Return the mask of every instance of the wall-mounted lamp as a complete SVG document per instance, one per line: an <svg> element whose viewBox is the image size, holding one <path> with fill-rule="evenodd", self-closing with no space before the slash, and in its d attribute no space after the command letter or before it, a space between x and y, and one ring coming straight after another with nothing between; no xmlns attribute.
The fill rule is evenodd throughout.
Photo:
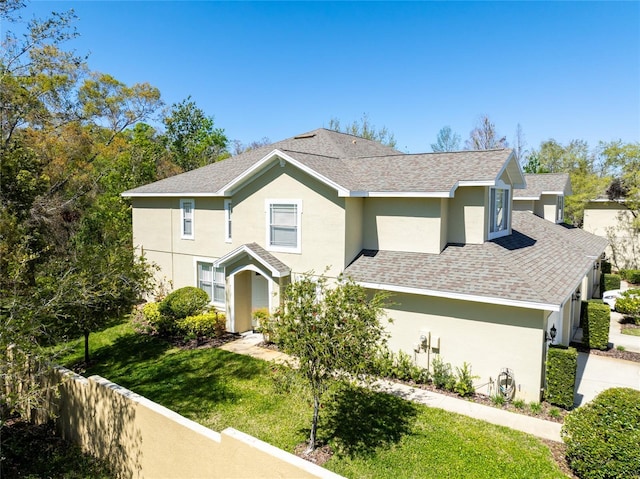
<svg viewBox="0 0 640 479"><path fill-rule="evenodd" d="M549 341L552 345L557 335L557 330L555 326L555 324L554 323L549 331L550 332L545 332L545 337L546 341Z"/></svg>
<svg viewBox="0 0 640 479"><path fill-rule="evenodd" d="M594 270L598 270L598 266L599 266L597 262L594 262L593 268Z"/></svg>
<svg viewBox="0 0 640 479"><path fill-rule="evenodd" d="M576 291L573 295L572 297L573 301L579 301L581 296L581 295L580 291Z"/></svg>

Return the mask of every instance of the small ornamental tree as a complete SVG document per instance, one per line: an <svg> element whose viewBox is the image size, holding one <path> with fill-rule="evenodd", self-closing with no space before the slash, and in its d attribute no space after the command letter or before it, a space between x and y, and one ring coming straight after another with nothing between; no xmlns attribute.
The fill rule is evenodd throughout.
<svg viewBox="0 0 640 479"><path fill-rule="evenodd" d="M362 377L386 338L384 327L382 322L387 295L381 292L370 297L364 288L343 277L338 278L337 283L329 287L325 277L317 278L305 273L302 278L289 284L284 291L282 307L274 314L273 327L280 349L298 359L297 371L308 381L313 398L313 416L307 452L315 450L318 417L323 395L332 379L351 380Z"/></svg>

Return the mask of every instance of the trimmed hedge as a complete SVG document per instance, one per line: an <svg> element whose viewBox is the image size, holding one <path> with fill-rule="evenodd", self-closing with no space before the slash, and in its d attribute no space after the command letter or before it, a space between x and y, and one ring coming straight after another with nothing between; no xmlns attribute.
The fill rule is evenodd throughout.
<svg viewBox="0 0 640 479"><path fill-rule="evenodd" d="M545 399L550 403L566 409L572 409L574 402L574 392L577 368L577 360L578 354L576 349L571 347L567 348L563 346L551 346L548 351L546 366L546 382Z"/></svg>
<svg viewBox="0 0 640 479"><path fill-rule="evenodd" d="M629 388L612 388L602 392L591 402L573 411L565 417L562 436L567 447L566 456L569 465L578 477L585 479L600 479L640 477L640 455L638 447L640 443L640 391Z"/></svg>
<svg viewBox="0 0 640 479"><path fill-rule="evenodd" d="M606 304L587 301L585 311L585 318L583 322L583 343L591 349L607 350L608 346L610 323L610 307Z"/></svg>
<svg viewBox="0 0 640 479"><path fill-rule="evenodd" d="M620 275L614 274L603 274L603 278L601 282L604 286L603 292L606 291L620 289L621 279Z"/></svg>
<svg viewBox="0 0 640 479"><path fill-rule="evenodd" d="M209 298L206 292L196 287L188 286L176 290L169 294L164 300L159 303L159 312L163 315L178 320L203 312L209 302Z"/></svg>
<svg viewBox="0 0 640 479"><path fill-rule="evenodd" d="M606 274L610 274L612 270L612 266L610 262L604 260L602 261L601 262L601 269L602 273Z"/></svg>

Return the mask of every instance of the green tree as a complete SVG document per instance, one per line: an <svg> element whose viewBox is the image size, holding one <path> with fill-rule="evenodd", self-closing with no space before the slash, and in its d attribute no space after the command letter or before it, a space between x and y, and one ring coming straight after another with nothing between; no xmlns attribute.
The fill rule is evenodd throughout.
<svg viewBox="0 0 640 479"><path fill-rule="evenodd" d="M609 180L600 175L595 156L589 150L588 144L581 140L573 140L565 146L553 139L542 142L539 149L532 152L531 157L536 163L540 172L558 173L562 172L569 173L572 187L572 194L566 198L565 207L565 219L575 226L581 226L583 221L584 209L588 201L597 197L604 191Z"/></svg>
<svg viewBox="0 0 640 479"><path fill-rule="evenodd" d="M173 161L185 171L189 171L228 157L227 147L228 141L223 129L215 128L213 117L207 115L189 97L179 103L173 104L168 114L163 120L165 127L165 142L173 157Z"/></svg>
<svg viewBox="0 0 640 479"><path fill-rule="evenodd" d="M499 149L509 147L505 136L501 137L497 131L495 125L487 115L482 115L479 120L476 127L470 132L469 139L466 140L465 145L465 149L470 150L478 150Z"/></svg>
<svg viewBox="0 0 640 479"><path fill-rule="evenodd" d="M444 126L439 132L437 136L436 143L432 143L431 146L433 152L446 152L455 151L459 150L461 138L458 134L453 132L449 126Z"/></svg>
<svg viewBox="0 0 640 479"><path fill-rule="evenodd" d="M352 281L341 277L330 288L325 277L316 278L306 273L302 278L288 285L283 293L283 306L274 316L273 331L282 350L297 359L299 372L309 384L313 398L313 414L308 447L308 451L315 449L318 418L323 396L330 382L335 379L350 380L360 376L366 372L368 361L375 357L376 352L386 338L382 322L387 295L379 293L370 298L366 290Z"/></svg>
<svg viewBox="0 0 640 479"><path fill-rule="evenodd" d="M393 133L388 130L386 125L379 129L370 122L368 114L365 112L360 120L355 120L351 123L343 126L337 118L330 118L328 129L339 132L350 134L359 137L379 142L381 144L395 148L397 143Z"/></svg>

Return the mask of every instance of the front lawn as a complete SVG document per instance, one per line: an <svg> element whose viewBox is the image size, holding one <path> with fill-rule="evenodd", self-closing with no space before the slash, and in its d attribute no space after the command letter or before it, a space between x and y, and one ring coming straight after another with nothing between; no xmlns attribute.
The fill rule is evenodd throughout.
<svg viewBox="0 0 640 479"><path fill-rule="evenodd" d="M319 439L329 444L336 454L323 466L347 477L381 477L558 478L565 477L554 462L548 448L534 437L512 430L444 411L414 404L386 394L336 386L330 393L331 399L321 411ZM283 367L216 349L181 350L157 339L136 334L129 325L119 325L91 336L93 363L82 374L97 374L132 390L214 430L233 427L292 453L307 437L313 408L303 386ZM82 359L82 342L73 342L64 364L71 365Z"/></svg>

